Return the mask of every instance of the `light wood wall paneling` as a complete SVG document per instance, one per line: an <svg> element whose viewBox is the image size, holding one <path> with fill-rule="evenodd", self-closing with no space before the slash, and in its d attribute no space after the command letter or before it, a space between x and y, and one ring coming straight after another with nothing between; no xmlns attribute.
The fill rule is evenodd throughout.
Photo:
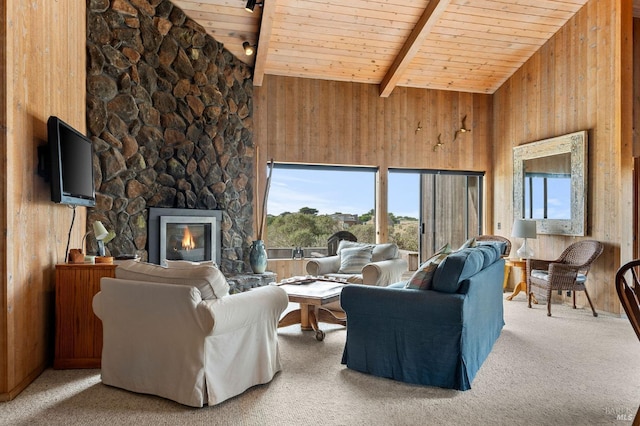
<svg viewBox="0 0 640 426"><path fill-rule="evenodd" d="M632 198L632 156L630 144L632 124L631 102L632 62L630 14L632 2L625 0L591 0L494 94L494 148L493 158L495 178L494 220L507 225L501 233L506 236L510 235L513 216L509 194L513 192L512 147L529 142L584 129L589 129L588 236L580 237L539 235L532 243L538 257L552 259L558 256L563 249L574 241L591 238L605 243L605 250L590 272L588 286L597 309L615 313L620 312L613 284L613 277L622 260L632 257L633 225L631 202ZM586 300L580 291L578 297L579 303L584 305ZM517 248L522 241L512 241Z"/></svg>
<svg viewBox="0 0 640 426"><path fill-rule="evenodd" d="M490 148L486 140L477 140L489 134L489 117L485 111L491 100L490 95L404 88L400 87L388 98L379 98L372 85L274 76L266 76L264 85L255 89L256 97L254 116L256 126L255 141L278 161L373 166L385 163L390 167L434 168L474 170L486 170ZM467 115L467 124L477 130L453 142L455 130L459 129L463 115ZM433 148L439 134L443 135L444 149L434 152ZM419 121L423 130L415 133Z"/></svg>
<svg viewBox="0 0 640 426"><path fill-rule="evenodd" d="M637 12L638 1L634 1L633 38L633 83L634 81L633 90L633 122L634 126L633 131L633 148L632 148L634 159L634 188L633 211L635 215L634 220L634 235L637 235L640 228L640 131L640 82L640 64L640 19ZM636 240L633 253L633 258L638 258L640 255L640 241Z"/></svg>
<svg viewBox="0 0 640 426"><path fill-rule="evenodd" d="M634 115L633 122L633 153L634 157L640 157L640 84L634 84L633 89L634 96L633 115ZM633 82L640 82L640 18L634 16L633 23L633 56L634 60L633 67ZM640 9L640 4L638 6Z"/></svg>
<svg viewBox="0 0 640 426"><path fill-rule="evenodd" d="M9 384L8 379L8 349L9 345L8 324L8 306L6 271L6 253L7 249L6 242L0 244L0 362L0 401L8 399ZM0 0L0 149L2 153L6 152L8 137L8 111L7 106L10 87L8 83L7 42L8 0ZM0 202L0 206L6 206L7 174L7 161L0 161ZM0 208L0 226L2 230L7 230L7 213L5 208Z"/></svg>
<svg viewBox="0 0 640 426"><path fill-rule="evenodd" d="M0 277L2 308L0 323L0 400L11 399L32 381L52 361L54 265L63 260L72 211L66 207L51 204L49 184L37 175L37 146L44 144L47 138L46 121L50 115L56 115L81 131L85 131L85 87L86 3L69 0L16 2L0 0L0 53L3 90L0 91L0 154L4 159L0 166L3 178L0 188L0 222L4 231L0 248ZM72 236L72 247L79 247L84 232L85 210L80 207Z"/></svg>
<svg viewBox="0 0 640 426"><path fill-rule="evenodd" d="M286 77L266 75L262 86L255 88L254 118L255 128L254 141L266 159L273 158L278 162L343 165L355 165L379 167L383 174L378 178L383 186L377 202L379 215L386 215L386 201L379 197L386 196L386 169L399 168L490 171L491 147L490 143L492 102L490 95L398 87L388 98L380 98L374 85ZM473 131L462 135L454 142L455 131L459 129L466 114L466 125ZM378 239L385 241L387 237L386 225L378 224ZM485 217L492 218L491 207L485 196ZM441 149L433 150L439 134L444 145ZM256 174L265 174L264 164L258 164ZM493 228L485 223L484 230ZM422 130L416 132L419 122Z"/></svg>

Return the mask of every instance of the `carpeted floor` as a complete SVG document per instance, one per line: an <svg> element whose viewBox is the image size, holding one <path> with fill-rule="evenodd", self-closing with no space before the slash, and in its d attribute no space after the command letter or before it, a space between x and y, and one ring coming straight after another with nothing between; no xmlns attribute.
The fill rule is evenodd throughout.
<svg viewBox="0 0 640 426"><path fill-rule="evenodd" d="M567 306L553 305L553 317L549 318L543 305L527 308L524 296L520 295L510 302L504 301L506 326L469 390L464 392L411 385L366 375L346 369L340 362L345 336L344 327L322 324L328 335L323 342L317 342L310 332L302 333L297 325L280 329L281 354L284 368L269 384L252 388L243 394L216 406L194 409L157 397L132 393L100 384L99 370L47 370L12 402L0 403L0 425L171 425L175 424L242 425L605 425L630 425L640 402L640 344L627 320L603 314L595 319L588 309L573 310Z"/></svg>

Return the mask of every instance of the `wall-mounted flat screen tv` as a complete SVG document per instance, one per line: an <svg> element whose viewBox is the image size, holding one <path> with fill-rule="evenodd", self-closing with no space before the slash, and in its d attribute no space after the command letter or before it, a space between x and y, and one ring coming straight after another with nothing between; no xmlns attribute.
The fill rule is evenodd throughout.
<svg viewBox="0 0 640 426"><path fill-rule="evenodd" d="M93 164L93 146L91 140L57 117L51 116L48 120L48 139L51 163L50 169L51 187L51 197L53 202L77 206L95 206L95 198Z"/></svg>

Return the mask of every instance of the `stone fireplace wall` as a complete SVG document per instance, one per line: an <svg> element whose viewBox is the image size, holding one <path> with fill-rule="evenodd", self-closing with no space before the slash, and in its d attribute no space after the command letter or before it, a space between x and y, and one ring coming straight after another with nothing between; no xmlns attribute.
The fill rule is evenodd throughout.
<svg viewBox="0 0 640 426"><path fill-rule="evenodd" d="M87 0L87 49L88 53L87 98L87 129L94 142L97 204L89 213L88 230L95 220L101 220L108 229L114 229L118 236L106 246L112 256L137 254L147 260L147 208L164 207L223 210L221 270L232 273L249 271L248 256L253 224L253 167L255 150L252 138L252 89L251 70L206 33L204 29L167 0ZM96 250L95 239L87 237L88 253Z"/></svg>

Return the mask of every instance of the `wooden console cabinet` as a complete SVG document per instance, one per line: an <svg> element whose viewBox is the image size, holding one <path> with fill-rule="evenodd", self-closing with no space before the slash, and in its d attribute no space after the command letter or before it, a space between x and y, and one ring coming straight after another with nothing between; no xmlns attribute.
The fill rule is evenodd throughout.
<svg viewBox="0 0 640 426"><path fill-rule="evenodd" d="M55 303L56 321L54 368L59 369L82 368L100 368L101 364L102 340L102 322L93 314L92 303L93 296L100 290L100 278L105 277L115 277L115 264L58 264L56 268Z"/></svg>

